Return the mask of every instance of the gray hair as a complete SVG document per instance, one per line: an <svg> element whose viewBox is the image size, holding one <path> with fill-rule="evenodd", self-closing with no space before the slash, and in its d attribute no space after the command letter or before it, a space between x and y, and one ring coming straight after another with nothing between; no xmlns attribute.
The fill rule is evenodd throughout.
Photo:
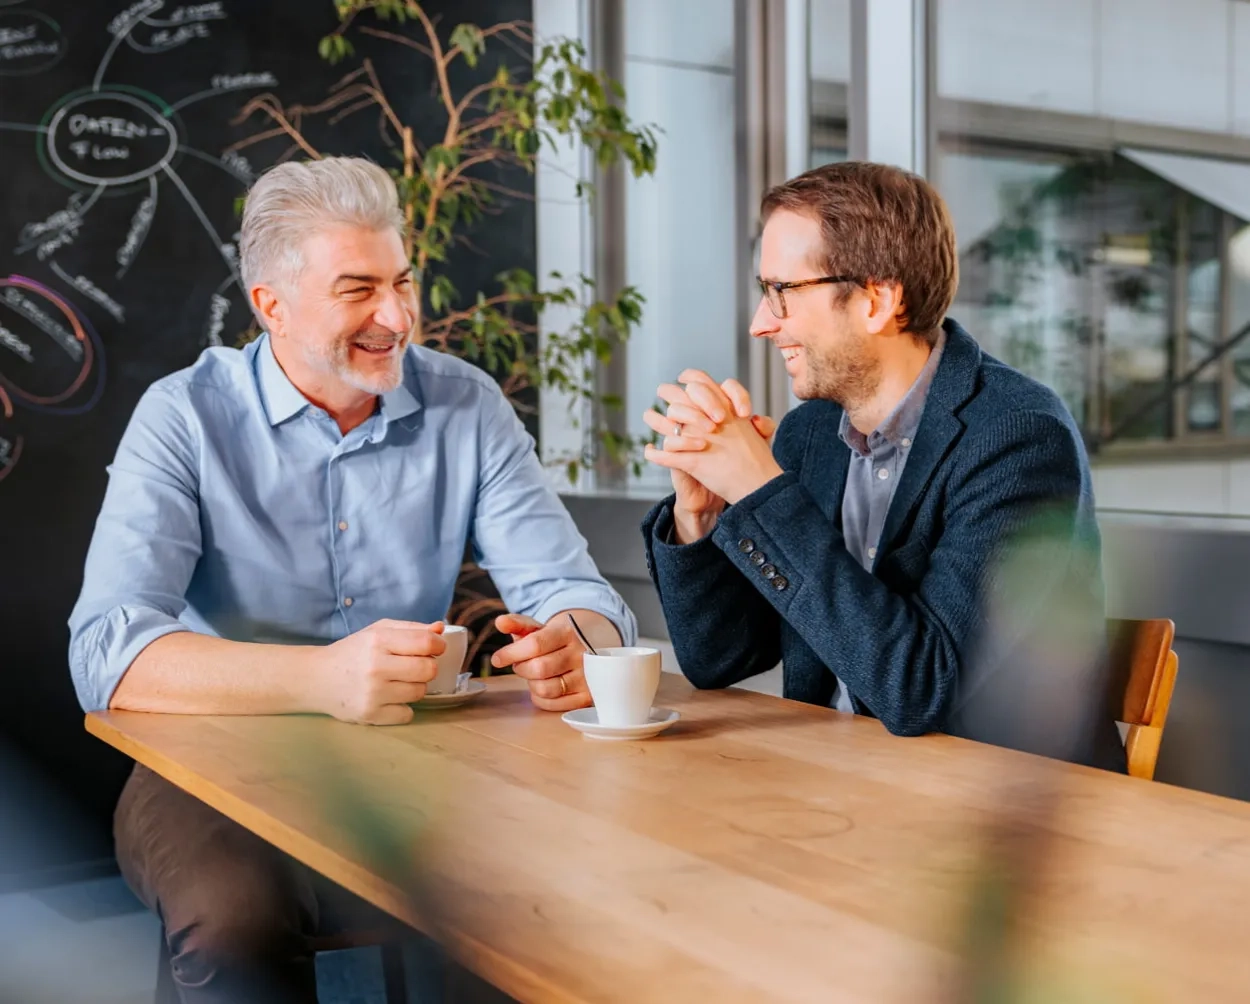
<svg viewBox="0 0 1250 1004"><path fill-rule="evenodd" d="M246 197L241 229L240 250L241 277L247 290L259 283L290 282L296 280L303 266L302 250L305 239L323 227L343 224L376 230L393 228L403 236L406 232L406 221L400 206L395 182L383 168L361 157L331 157L307 162L289 162L270 169L257 180Z"/></svg>

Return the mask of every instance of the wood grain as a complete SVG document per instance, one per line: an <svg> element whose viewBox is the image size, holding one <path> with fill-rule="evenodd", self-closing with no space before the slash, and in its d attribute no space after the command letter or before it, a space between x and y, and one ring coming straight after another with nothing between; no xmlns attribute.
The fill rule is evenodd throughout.
<svg viewBox="0 0 1250 1004"><path fill-rule="evenodd" d="M384 910L439 938L469 967L522 1001L947 1001L961 972L957 955L972 886L983 875L988 836L1007 825L1031 827L1034 853L1014 943L1021 967L1065 999L1079 990L1103 1001L1250 1000L1250 960L1239 927L1250 897L1250 805L946 737L892 738L875 721L739 690L699 693L677 678L665 678L660 703L681 710L683 720L657 740L631 743L592 742L531 706L519 680L504 678L470 707L419 714L413 725L388 729L352 726L318 717L208 718L113 712L88 715L88 730ZM375 812L388 822L417 878L394 869L365 822Z"/></svg>

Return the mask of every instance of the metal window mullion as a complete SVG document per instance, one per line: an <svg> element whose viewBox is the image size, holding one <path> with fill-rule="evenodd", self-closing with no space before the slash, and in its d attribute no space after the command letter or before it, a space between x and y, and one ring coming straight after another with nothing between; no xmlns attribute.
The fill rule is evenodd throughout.
<svg viewBox="0 0 1250 1004"><path fill-rule="evenodd" d="M1228 212L1220 211L1219 240L1220 284L1219 291L1218 344L1224 347L1232 337L1232 287L1229 248L1235 230L1232 216ZM1233 436L1232 400L1234 379L1233 350L1224 351L1220 359L1221 414L1220 427L1222 436L1227 439Z"/></svg>
<svg viewBox="0 0 1250 1004"><path fill-rule="evenodd" d="M1170 396L1172 409L1171 438L1179 441L1187 435L1189 389L1176 383L1186 372L1189 358L1187 311L1188 304L1190 244L1188 195L1177 192L1175 217L1177 226L1176 263L1174 272L1172 324L1174 330L1172 369L1169 379L1174 389Z"/></svg>
<svg viewBox="0 0 1250 1004"><path fill-rule="evenodd" d="M596 165L595 180L594 272L598 299L607 302L614 300L627 285L626 177L623 165L614 162L606 168ZM590 6L591 61L594 67L611 79L621 81L625 76L624 0L598 0ZM612 396L628 402L628 347L617 346L609 363L597 365L595 384L597 397ZM628 464L614 461L604 454L596 465L596 479L602 486L622 487L628 479ZM610 409L596 401L594 408L597 425L620 437L628 434L628 417L623 409Z"/></svg>

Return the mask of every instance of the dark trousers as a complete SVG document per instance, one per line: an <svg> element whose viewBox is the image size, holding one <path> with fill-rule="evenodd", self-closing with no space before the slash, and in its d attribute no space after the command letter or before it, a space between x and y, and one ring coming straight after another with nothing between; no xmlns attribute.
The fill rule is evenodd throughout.
<svg viewBox="0 0 1250 1004"><path fill-rule="evenodd" d="M143 766L138 764L125 786L115 813L116 852L121 872L136 896L160 917L165 929L175 982L184 1004L316 1004L317 997L311 938L345 931L377 928L385 920L378 911Z"/></svg>

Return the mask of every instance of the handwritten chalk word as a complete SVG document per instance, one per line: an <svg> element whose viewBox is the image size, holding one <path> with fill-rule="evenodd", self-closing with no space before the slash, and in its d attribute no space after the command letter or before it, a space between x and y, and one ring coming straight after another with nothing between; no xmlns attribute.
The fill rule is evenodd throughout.
<svg viewBox="0 0 1250 1004"><path fill-rule="evenodd" d="M175 30L163 29L154 32L148 44L155 49L171 49L197 38L207 39L212 37L210 30L202 23L197 22L180 27Z"/></svg>
<svg viewBox="0 0 1250 1004"><path fill-rule="evenodd" d="M37 254L40 260L45 260L57 250L70 244L75 240L82 224L82 215L75 204L65 209L57 211L43 221L26 224L19 233L19 246L16 253L23 253L34 247L38 248Z"/></svg>
<svg viewBox="0 0 1250 1004"><path fill-rule="evenodd" d="M48 241L40 244L37 250L37 257L42 261L47 260L63 248L73 243L77 236L77 230L71 231L66 230L60 233Z"/></svg>
<svg viewBox="0 0 1250 1004"><path fill-rule="evenodd" d="M229 299L219 294L214 294L210 306L210 315L207 333L207 341L210 346L223 346L221 335L225 324L225 320L231 305Z"/></svg>
<svg viewBox="0 0 1250 1004"><path fill-rule="evenodd" d="M110 116L94 117L80 113L70 116L67 126L68 130L72 136L91 135L102 135L121 139L144 138L154 134L164 136L168 131L162 126L154 127L129 119Z"/></svg>
<svg viewBox="0 0 1250 1004"><path fill-rule="evenodd" d="M30 41L36 38L40 27L37 23L20 29L0 28L0 45L10 45Z"/></svg>
<svg viewBox="0 0 1250 1004"><path fill-rule="evenodd" d="M205 3L181 7L173 11L167 19L162 20L159 24L173 26L195 21L216 20L228 19L221 2Z"/></svg>
<svg viewBox="0 0 1250 1004"><path fill-rule="evenodd" d="M230 75L216 75L211 78L211 87L216 90L229 90L268 86L277 86L278 81L273 73L267 71L263 72Z"/></svg>
<svg viewBox="0 0 1250 1004"><path fill-rule="evenodd" d="M0 61L14 61L42 55L57 55L61 50L60 44L56 42L34 42L24 45L7 45L0 47Z"/></svg>
<svg viewBox="0 0 1250 1004"><path fill-rule="evenodd" d="M113 161L130 159L130 149L123 147L115 147L101 146L82 141L70 144L70 149L80 160L87 159L98 161Z"/></svg>
<svg viewBox="0 0 1250 1004"><path fill-rule="evenodd" d="M164 0L141 0L111 20L108 26L109 33L118 37L128 34L143 18L160 9L164 6Z"/></svg>
<svg viewBox="0 0 1250 1004"><path fill-rule="evenodd" d="M69 330L12 287L6 287L3 296L4 301L11 309L25 317L58 343L75 361L81 361L83 354L83 345Z"/></svg>
<svg viewBox="0 0 1250 1004"><path fill-rule="evenodd" d="M68 282L81 292L93 300L120 322L124 322L124 309L106 293L84 276L80 275L72 277L65 276Z"/></svg>
<svg viewBox="0 0 1250 1004"><path fill-rule="evenodd" d="M126 241L118 251L116 257L117 262L122 266L123 271L129 268L138 252L148 232L156 211L156 200L152 197L147 197L141 202L134 215Z"/></svg>
<svg viewBox="0 0 1250 1004"><path fill-rule="evenodd" d="M231 170L249 183L255 179L255 172L249 161L241 154L236 151L229 151L222 156L222 162Z"/></svg>
<svg viewBox="0 0 1250 1004"><path fill-rule="evenodd" d="M0 345L13 352L28 363L33 362L33 354L31 348L16 335L0 323Z"/></svg>

